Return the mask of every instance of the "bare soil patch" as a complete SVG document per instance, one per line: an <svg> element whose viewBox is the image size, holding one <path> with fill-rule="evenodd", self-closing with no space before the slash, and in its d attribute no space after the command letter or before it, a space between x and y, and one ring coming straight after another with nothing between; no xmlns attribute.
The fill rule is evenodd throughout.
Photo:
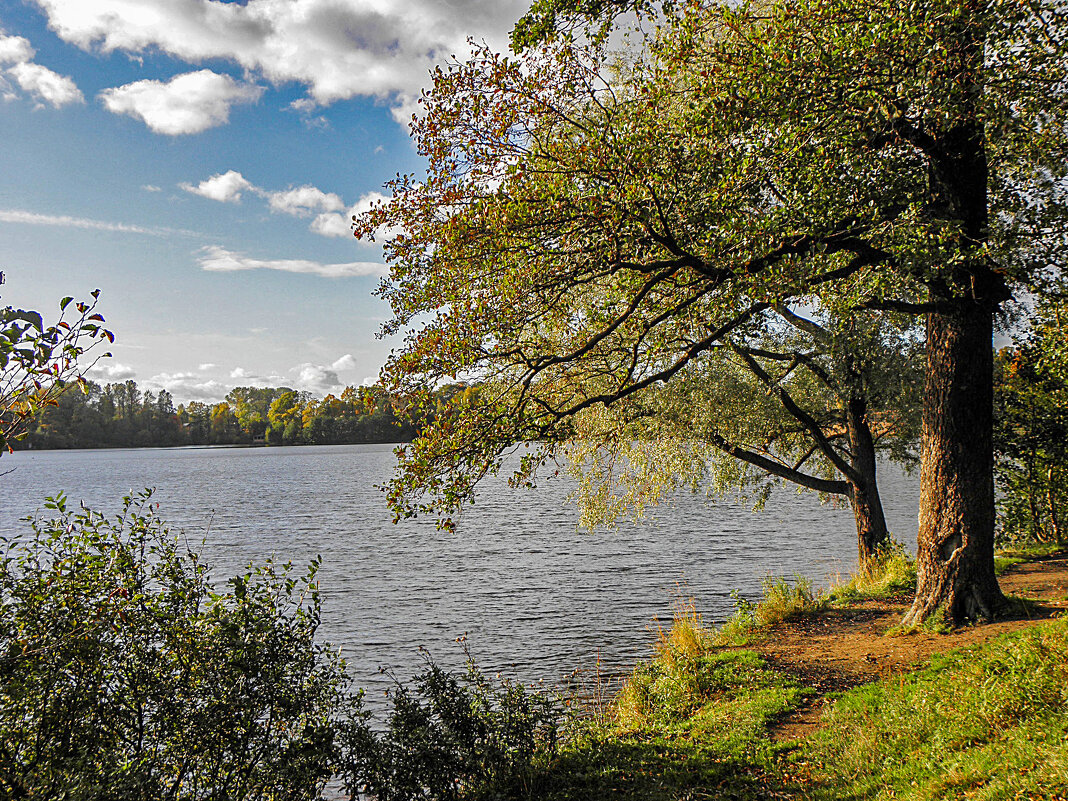
<svg viewBox="0 0 1068 801"><path fill-rule="evenodd" d="M833 609L810 618L770 627L761 642L752 646L783 672L795 677L798 682L817 691L810 701L779 722L772 733L777 740L791 740L805 735L818 725L828 694L915 669L935 654L981 642L1001 634L1018 630L1068 610L1068 552L1012 567L999 579L1003 592L1033 602L1029 615L1003 619L995 622L962 627L946 635L921 632L887 637L886 632L900 622L913 598L908 594L886 599L860 602L843 609Z"/></svg>

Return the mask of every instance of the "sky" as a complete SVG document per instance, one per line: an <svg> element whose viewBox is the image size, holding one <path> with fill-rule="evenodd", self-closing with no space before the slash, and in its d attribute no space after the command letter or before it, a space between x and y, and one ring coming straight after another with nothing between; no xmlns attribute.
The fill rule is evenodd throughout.
<svg viewBox="0 0 1068 801"><path fill-rule="evenodd" d="M504 50L511 27L530 0L0 0L0 268L5 275L0 304L38 310L54 321L60 297L101 290L99 308L116 336L112 358L100 361L89 375L99 382L135 380L142 389L168 390L178 402L219 400L234 386L289 386L322 395L373 380L390 350L401 343L375 338L390 309L372 294L384 273L380 244L360 243L350 233L350 216L381 197L384 183L398 173L420 173L423 165L408 136L408 123L434 64L467 52L469 36Z"/></svg>

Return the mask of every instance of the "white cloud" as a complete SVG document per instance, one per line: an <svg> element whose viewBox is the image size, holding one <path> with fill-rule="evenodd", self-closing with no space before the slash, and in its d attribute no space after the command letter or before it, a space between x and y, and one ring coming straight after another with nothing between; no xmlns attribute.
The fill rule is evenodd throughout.
<svg viewBox="0 0 1068 801"><path fill-rule="evenodd" d="M344 237L353 236L351 214L324 213L316 216L309 227L312 232L325 237Z"/></svg>
<svg viewBox="0 0 1068 801"><path fill-rule="evenodd" d="M428 68L451 54L465 53L467 37L485 38L500 49L512 24L527 8L530 0L403 0L248 0L246 4L211 0L35 0L48 17L50 26L60 37L85 49L141 53L155 48L191 64L219 58L231 61L277 85L294 82L307 86L310 100L301 109L358 96L393 97L403 94L413 98L428 81Z"/></svg>
<svg viewBox="0 0 1068 801"><path fill-rule="evenodd" d="M258 260L230 251L218 246L208 246L202 250L198 261L203 270L221 272L232 272L264 269L304 274L312 274L332 278L378 275L384 275L388 270L387 266L381 263L363 262L328 264L305 260Z"/></svg>
<svg viewBox="0 0 1068 801"><path fill-rule="evenodd" d="M297 217L315 216L309 227L311 232L330 237L339 237L351 234L351 217L353 213L360 213L368 208L371 201L385 198L378 192L367 194L353 207L343 214L345 204L341 197L335 193L326 192L312 185L305 185L284 190L270 190L255 186L237 171L230 170L225 173L214 175L196 185L180 182L179 187L188 192L220 202L240 202L243 192L253 192L266 199L271 211Z"/></svg>
<svg viewBox="0 0 1068 801"><path fill-rule="evenodd" d="M0 209L0 222L23 224L56 226L60 227L162 236L175 234L186 235L197 235L193 232L184 230L159 227L147 227L62 215L45 214L13 209Z"/></svg>
<svg viewBox="0 0 1068 801"><path fill-rule="evenodd" d="M120 363L106 362L100 362L93 366L88 372L88 376L93 380L112 381L124 381L136 377L136 371L132 367Z"/></svg>
<svg viewBox="0 0 1068 801"><path fill-rule="evenodd" d="M317 234L328 237L341 237L352 236L352 217L364 214L375 204L388 200L386 196L378 192L371 192L362 196L353 206L343 213L321 213L311 223L310 230ZM376 231L376 237L388 235L388 231Z"/></svg>
<svg viewBox="0 0 1068 801"><path fill-rule="evenodd" d="M204 363L199 365L198 366L198 370L203 371L201 372L211 370L217 368L218 365L211 363Z"/></svg>
<svg viewBox="0 0 1068 801"><path fill-rule="evenodd" d="M23 90L42 102L57 108L73 103L84 103L84 97L73 80L38 64L26 62L17 64L9 69L9 73Z"/></svg>
<svg viewBox="0 0 1068 801"><path fill-rule="evenodd" d="M331 369L336 370L340 370L355 369L357 365L355 358L350 354L345 354L330 365Z"/></svg>
<svg viewBox="0 0 1068 801"><path fill-rule="evenodd" d="M61 75L48 68L33 62L35 50L24 37L6 35L0 32L0 65L8 65L4 71L7 76L15 81L22 90L32 96L40 103L46 103L56 108L73 103L84 103L84 97L73 80L66 76ZM12 89L9 81L0 78L4 99L13 100L18 96Z"/></svg>
<svg viewBox="0 0 1068 801"><path fill-rule="evenodd" d="M141 120L154 132L173 136L198 133L228 123L231 106L238 103L247 103L257 101L263 92L262 87L236 81L232 77L206 70L177 75L168 82L144 80L105 90L99 95L108 111L118 114L125 114Z"/></svg>
<svg viewBox="0 0 1068 801"><path fill-rule="evenodd" d="M343 385L336 372L328 367L306 363L295 368L291 371L297 375L297 388L303 390L322 393L341 388Z"/></svg>
<svg viewBox="0 0 1068 801"><path fill-rule="evenodd" d="M293 216L308 216L316 212L329 212L338 211L344 208L344 203L338 194L324 192L313 186L306 185L284 191L262 192L268 201L272 211L289 214Z"/></svg>
<svg viewBox="0 0 1068 801"><path fill-rule="evenodd" d="M398 124L406 127L412 123L413 117L421 115L421 108L417 95L412 93L402 93L396 97L393 105L390 110L393 118Z"/></svg>
<svg viewBox="0 0 1068 801"><path fill-rule="evenodd" d="M231 388L214 379L207 379L192 373L161 373L151 377L146 383L146 388L156 390L165 389L181 402L192 400L217 402L221 400Z"/></svg>
<svg viewBox="0 0 1068 801"><path fill-rule="evenodd" d="M149 184L145 184L140 188L144 191L154 193L158 193L163 191L161 187Z"/></svg>
<svg viewBox="0 0 1068 801"><path fill-rule="evenodd" d="M28 40L23 37L0 34L0 64L16 64L28 62L33 59L35 52Z"/></svg>
<svg viewBox="0 0 1068 801"><path fill-rule="evenodd" d="M182 183L178 186L186 191L215 201L237 203L241 201L242 193L255 187L240 173L231 169L225 173L214 175L194 186L188 183Z"/></svg>
<svg viewBox="0 0 1068 801"><path fill-rule="evenodd" d="M232 370L230 374L230 378L235 378L240 379L250 377L246 370L240 367L237 367Z"/></svg>

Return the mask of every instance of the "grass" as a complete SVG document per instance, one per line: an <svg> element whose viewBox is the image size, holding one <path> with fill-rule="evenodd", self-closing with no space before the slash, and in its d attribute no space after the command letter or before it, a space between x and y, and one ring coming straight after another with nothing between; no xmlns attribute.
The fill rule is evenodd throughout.
<svg viewBox="0 0 1068 801"><path fill-rule="evenodd" d="M771 740L771 727L813 693L778 671L756 652L736 646L758 637L763 627L821 612L833 603L897 595L914 588L915 568L902 551L892 553L829 594L814 591L810 581L767 579L763 600L755 604L736 598L737 611L721 628L707 628L691 602L677 604L670 628L659 627L652 659L637 666L597 715L574 721L560 751L531 784L529 797L551 801L695 801L699 799L917 799L1068 798L1068 619L1057 620L965 650L934 658L926 668L859 687L835 698L821 730L784 746Z"/></svg>
<svg viewBox="0 0 1068 801"><path fill-rule="evenodd" d="M725 650L714 645L714 632L705 627L690 602L677 605L670 629L659 629L652 659L636 667L604 714L577 722L556 760L537 783L535 797L555 801L588 801L602 798L662 801L692 797L763 798L771 785L782 790L775 768L777 750L768 735L769 723L797 705L809 692L773 669L755 651ZM713 796L698 795L712 790Z"/></svg>
<svg viewBox="0 0 1068 801"><path fill-rule="evenodd" d="M916 586L916 565L901 546L895 543L890 549L859 567L857 572L850 577L849 581L833 588L830 594L830 601L837 606L867 599L887 598L914 591Z"/></svg>
<svg viewBox="0 0 1068 801"><path fill-rule="evenodd" d="M751 643L760 629L816 614L828 608L831 597L814 587L810 580L801 576L795 576L793 582L769 576L763 582L763 599L755 604L733 593L736 609L734 614L710 634L710 643L719 646L743 646Z"/></svg>
<svg viewBox="0 0 1068 801"><path fill-rule="evenodd" d="M996 575L1000 576L1013 566L1040 558L1049 556L1065 550L1065 545L1056 543L1031 543L1017 545L997 550L995 557L995 569Z"/></svg>
<svg viewBox="0 0 1068 801"><path fill-rule="evenodd" d="M824 725L795 757L810 783L803 796L815 799L870 798L950 799L1063 798L1068 791L1068 620L1060 619L1012 636L998 638L983 645L934 658L925 670L854 689L838 699Z"/></svg>

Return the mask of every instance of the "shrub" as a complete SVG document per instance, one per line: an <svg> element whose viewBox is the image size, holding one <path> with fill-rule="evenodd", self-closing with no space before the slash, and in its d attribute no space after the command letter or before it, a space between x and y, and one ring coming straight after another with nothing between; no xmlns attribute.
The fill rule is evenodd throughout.
<svg viewBox="0 0 1068 801"><path fill-rule="evenodd" d="M392 705L384 732L365 725L358 731L349 749L353 784L379 801L527 798L534 794L533 784L539 771L555 755L562 710L557 700L508 679L488 680L469 658L466 673L458 675L445 671L427 657L425 670L408 684L397 682L391 693Z"/></svg>
<svg viewBox="0 0 1068 801"><path fill-rule="evenodd" d="M174 538L156 516L147 491L125 499L122 514L112 520L87 509L69 511L63 495L46 502L55 519L31 521L31 533L23 539L6 539L0 576L0 796L70 799L317 799L340 769L342 740L364 725L359 693L352 693L340 657L315 641L320 607L313 564L305 577L294 578L289 566L264 565L231 579L225 592L213 590L206 567Z"/></svg>

